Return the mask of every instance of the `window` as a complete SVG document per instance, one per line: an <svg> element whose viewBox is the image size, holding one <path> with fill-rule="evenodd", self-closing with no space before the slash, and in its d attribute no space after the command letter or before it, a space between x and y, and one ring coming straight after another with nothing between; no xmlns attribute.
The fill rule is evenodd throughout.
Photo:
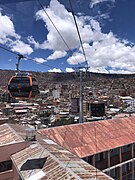
<svg viewBox="0 0 135 180"><path fill-rule="evenodd" d="M126 173L127 171L126 164L122 165L122 173Z"/></svg>
<svg viewBox="0 0 135 180"><path fill-rule="evenodd" d="M118 154L118 148L114 148L116 149L112 149L110 153L111 158L113 156L119 155Z"/></svg>
<svg viewBox="0 0 135 180"><path fill-rule="evenodd" d="M115 169L112 169L110 172L110 176L114 178L115 178Z"/></svg>
<svg viewBox="0 0 135 180"><path fill-rule="evenodd" d="M98 155L100 155L100 160L102 160L106 158L106 152L102 152Z"/></svg>
<svg viewBox="0 0 135 180"><path fill-rule="evenodd" d="M130 150L131 144L127 145L122 147L122 152L126 152Z"/></svg>
<svg viewBox="0 0 135 180"><path fill-rule="evenodd" d="M130 171L132 166L132 162L128 162L130 163L127 163L127 171Z"/></svg>
<svg viewBox="0 0 135 180"><path fill-rule="evenodd" d="M100 156L101 155L97 154L95 156L96 161L99 161L100 160Z"/></svg>
<svg viewBox="0 0 135 180"><path fill-rule="evenodd" d="M97 161L104 160L106 157L106 152L102 152L100 153L95 155L96 162Z"/></svg>
<svg viewBox="0 0 135 180"><path fill-rule="evenodd" d="M127 148L130 148L131 146L131 144L127 145Z"/></svg>

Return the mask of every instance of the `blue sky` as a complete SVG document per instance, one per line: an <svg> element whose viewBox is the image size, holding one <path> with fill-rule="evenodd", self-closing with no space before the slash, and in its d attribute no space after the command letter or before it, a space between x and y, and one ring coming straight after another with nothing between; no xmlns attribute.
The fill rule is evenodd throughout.
<svg viewBox="0 0 135 180"><path fill-rule="evenodd" d="M74 68L80 66L79 64L85 65L85 59L83 55L76 29L71 12L71 8L68 0L39 0L44 7L49 16L63 37L70 50L66 46L59 35L40 5L37 0L23 0L25 1L17 0L0 0L0 45L9 49L14 52L19 53L34 59L37 62L32 62L28 60L21 60L20 69L28 71L59 72L63 71L72 72ZM135 73L135 21L134 23L135 15L135 0L77 0L75 1L71 0L82 41L89 67L89 71L93 72L114 73ZM0 50L0 69L15 69L15 65L17 60L15 55L1 49ZM53 67L47 67L46 64L47 64Z"/></svg>

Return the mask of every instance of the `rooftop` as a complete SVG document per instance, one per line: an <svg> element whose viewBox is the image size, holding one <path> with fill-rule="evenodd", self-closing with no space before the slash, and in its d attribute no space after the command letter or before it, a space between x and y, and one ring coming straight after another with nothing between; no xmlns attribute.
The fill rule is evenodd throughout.
<svg viewBox="0 0 135 180"><path fill-rule="evenodd" d="M101 152L116 148L122 146L130 144L134 142L135 142L135 115L134 117L122 118L118 118L110 120L105 120L101 121L91 122L80 124L62 126L53 128L44 129L37 131L41 134L45 135L52 140L70 151L71 152L82 158L85 157Z"/></svg>
<svg viewBox="0 0 135 180"><path fill-rule="evenodd" d="M23 180L24 179L33 179L37 178L50 179L92 179L96 177L96 171L97 173L97 180L103 179L106 180L112 179L100 171L88 164L74 155L68 151L61 148L57 149L57 148L52 149L51 152L46 149L45 146L51 146L52 142L46 139L45 141L45 145L44 147L42 146L38 143L32 144L27 148L15 154L11 157L17 168L19 173ZM54 144L57 146L55 143Z"/></svg>
<svg viewBox="0 0 135 180"><path fill-rule="evenodd" d="M22 139L24 138L22 138L17 134L15 130L11 128L8 124L2 124L4 125L0 125L0 146L5 146L5 145L17 143L25 141Z"/></svg>
<svg viewBox="0 0 135 180"><path fill-rule="evenodd" d="M53 141L48 138L45 135L37 134L37 141L32 144L28 147L17 153L13 155L12 154L12 159L19 172L22 179L35 179L36 177L46 179L95 179L97 176L97 180L109 180L113 179L111 178L94 167L90 165L84 161L61 146L60 146ZM20 130L20 126L18 125L12 125L12 126L18 133ZM23 128L22 128L20 133L22 134Z"/></svg>

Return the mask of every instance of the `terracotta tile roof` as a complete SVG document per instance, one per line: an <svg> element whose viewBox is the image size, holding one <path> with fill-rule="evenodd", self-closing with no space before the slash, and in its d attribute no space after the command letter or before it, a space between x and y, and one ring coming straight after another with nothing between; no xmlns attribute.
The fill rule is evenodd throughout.
<svg viewBox="0 0 135 180"><path fill-rule="evenodd" d="M67 149L71 152L77 154L80 158L84 157L111 149L129 144L135 142L135 117L131 117L127 118L122 118L107 120L98 121L96 122L92 122L80 124L62 126L58 127L39 130L38 133L45 135L60 145Z"/></svg>

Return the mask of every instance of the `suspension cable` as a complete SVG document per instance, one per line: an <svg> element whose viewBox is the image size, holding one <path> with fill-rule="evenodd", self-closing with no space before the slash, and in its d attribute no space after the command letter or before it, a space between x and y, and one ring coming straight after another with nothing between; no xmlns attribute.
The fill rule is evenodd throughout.
<svg viewBox="0 0 135 180"><path fill-rule="evenodd" d="M68 49L73 55L73 51L72 51L67 43L62 35L58 29L49 15L42 4L41 4L40 0L37 0L42 9L52 24L59 35ZM77 63L81 66L82 66L75 57L74 57Z"/></svg>
<svg viewBox="0 0 135 180"><path fill-rule="evenodd" d="M36 60L26 56L24 56L18 53L12 51L0 45L0 48L13 54L18 56L19 57L32 61L36 63L38 63L44 66L46 66L52 68L57 68L53 66L45 63L37 62Z"/></svg>
<svg viewBox="0 0 135 180"><path fill-rule="evenodd" d="M71 10L75 24L79 38L82 49L85 61L86 65L87 69L88 68L88 64L86 56L83 45L81 37L78 26L75 16L73 8L71 1L72 0L69 0L70 5L71 9Z"/></svg>

